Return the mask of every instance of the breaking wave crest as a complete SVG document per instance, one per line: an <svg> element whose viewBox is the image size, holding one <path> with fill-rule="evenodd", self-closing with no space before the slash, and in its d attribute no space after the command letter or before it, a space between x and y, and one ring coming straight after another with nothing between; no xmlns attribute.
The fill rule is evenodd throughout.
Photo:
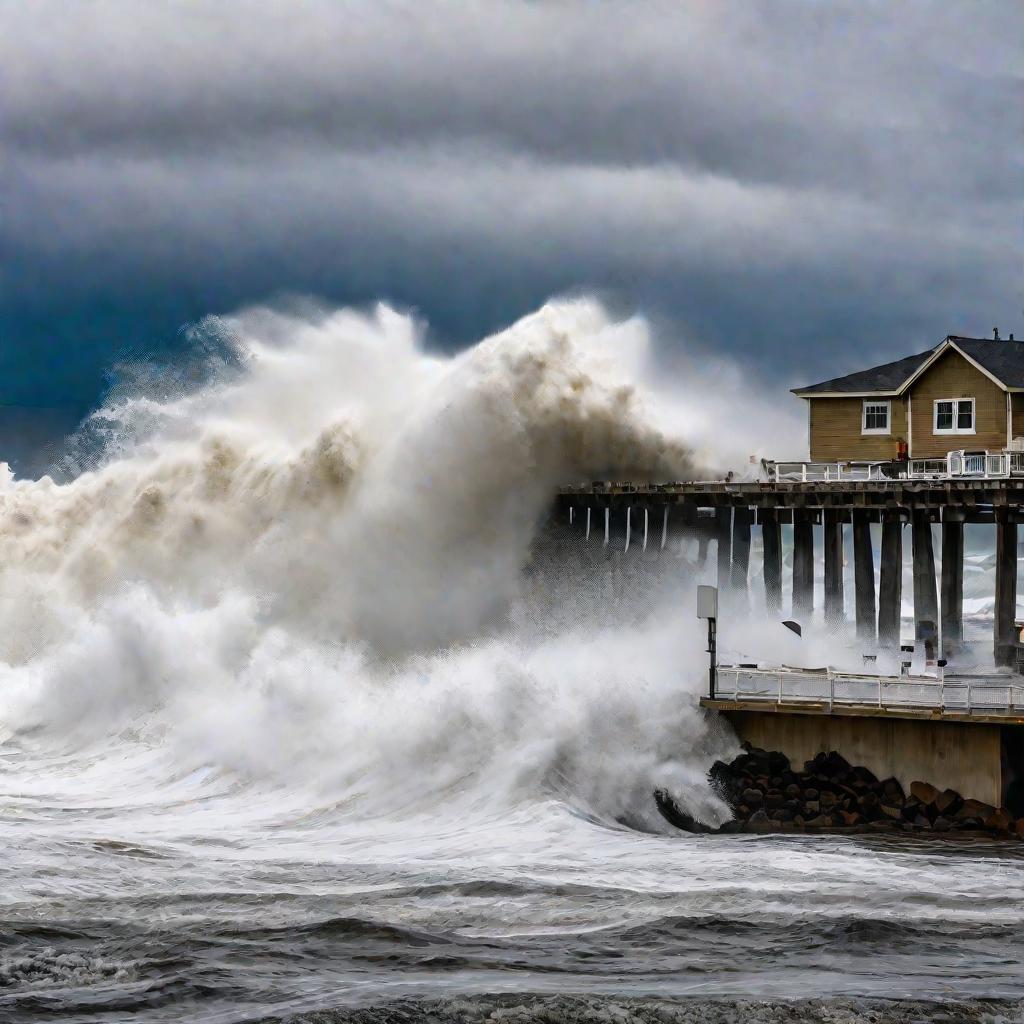
<svg viewBox="0 0 1024 1024"><path fill-rule="evenodd" d="M458 356L445 359L426 353L421 325L387 308L301 316L256 308L214 325L230 339L237 356L204 387L169 395L119 394L90 423L106 440L92 468L68 482L7 480L0 491L0 618L0 728L27 752L56 751L79 758L60 784L62 798L119 799L125 780L104 752L123 744L134 788L153 787L167 800L191 771L211 771L204 787L234 787L240 778L289 792L289 807L360 820L383 813L406 818L429 806L482 814L555 795L588 816L659 828L650 799L652 784L668 785L706 819L723 812L703 780L709 758L730 741L710 734L686 692L698 676L699 650L676 616L657 614L636 591L632 610L574 611L573 599L598 585L602 568L576 558L552 569L565 601L532 595L524 581L545 559L544 524L558 483L598 477L677 478L700 471L706 458L659 428L655 408L635 385L646 359L647 329L638 319L616 324L592 301L552 303Z"/></svg>

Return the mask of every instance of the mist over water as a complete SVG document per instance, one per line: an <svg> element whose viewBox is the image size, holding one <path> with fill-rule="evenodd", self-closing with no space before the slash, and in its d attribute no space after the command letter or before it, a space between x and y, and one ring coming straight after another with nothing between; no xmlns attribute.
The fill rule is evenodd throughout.
<svg viewBox="0 0 1024 1024"><path fill-rule="evenodd" d="M455 1020L490 1013L482 993L506 993L520 1000L579 996L545 1013L582 1020L604 999L713 1001L805 995L855 998L1020 999L1022 864L1013 851L830 839L682 836L659 818L651 792L664 787L693 815L715 824L728 813L705 779L711 761L737 751L730 731L698 709L706 658L691 599L700 572L677 539L624 554L548 521L558 484L588 479L681 479L749 467L749 459L795 437L738 390L728 403L697 370L671 394L659 379L643 321L613 322L595 302L556 302L453 359L427 354L423 326L389 309L292 314L254 309L204 327L219 339L201 385L154 391L142 372L88 424L75 454L83 470L66 482L4 480L0 496L0 846L6 866L0 900L0 1008L11 1019L245 1021L325 1010L341 1015L404 1003L418 1020L426 1003Z"/></svg>

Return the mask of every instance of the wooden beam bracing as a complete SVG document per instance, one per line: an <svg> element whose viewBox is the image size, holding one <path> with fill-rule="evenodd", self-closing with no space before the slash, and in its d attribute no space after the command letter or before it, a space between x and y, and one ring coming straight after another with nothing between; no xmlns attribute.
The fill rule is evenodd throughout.
<svg viewBox="0 0 1024 1024"><path fill-rule="evenodd" d="M781 529L776 511L771 508L762 511L759 517L762 535L763 570L766 604L769 613L776 616L781 613L782 595L782 584Z"/></svg>
<svg viewBox="0 0 1024 1024"><path fill-rule="evenodd" d="M876 641L876 606L874 565L870 517L864 510L858 510L853 513L853 524L855 611L857 635L861 642L872 644Z"/></svg>

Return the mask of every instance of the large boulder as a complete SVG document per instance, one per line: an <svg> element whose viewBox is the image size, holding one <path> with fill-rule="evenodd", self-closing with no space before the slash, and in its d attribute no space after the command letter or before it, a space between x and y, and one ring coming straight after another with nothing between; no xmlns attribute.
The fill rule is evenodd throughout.
<svg viewBox="0 0 1024 1024"><path fill-rule="evenodd" d="M906 798L904 788L895 777L889 777L881 782L881 789L883 797L883 802L891 804L902 804Z"/></svg>
<svg viewBox="0 0 1024 1024"><path fill-rule="evenodd" d="M956 817L961 820L970 818L977 819L983 822L996 812L996 808L986 803L972 799L962 800L961 806L956 813Z"/></svg>
<svg viewBox="0 0 1024 1024"><path fill-rule="evenodd" d="M960 794L951 789L947 788L937 795L934 801L936 809L941 816L948 818L954 817L962 807L964 802Z"/></svg>
<svg viewBox="0 0 1024 1024"><path fill-rule="evenodd" d="M1002 807L998 809L984 821L985 828L995 831L1006 832L1010 830L1015 824L1013 818L1006 809Z"/></svg>
<svg viewBox="0 0 1024 1024"><path fill-rule="evenodd" d="M939 794L937 788L926 782L920 781L915 781L911 783L910 791L912 796L920 803L924 805L932 804Z"/></svg>

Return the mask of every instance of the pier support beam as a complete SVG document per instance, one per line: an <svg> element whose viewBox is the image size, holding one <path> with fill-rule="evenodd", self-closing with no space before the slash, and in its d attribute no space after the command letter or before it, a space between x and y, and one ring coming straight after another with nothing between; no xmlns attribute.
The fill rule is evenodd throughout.
<svg viewBox="0 0 1024 1024"><path fill-rule="evenodd" d="M809 624L813 611L814 553L813 525L810 512L805 509L796 509L793 514L793 587L792 602L793 616L803 624Z"/></svg>
<svg viewBox="0 0 1024 1024"><path fill-rule="evenodd" d="M902 524L899 512L885 513L883 520L879 590L878 635L880 645L888 649L899 648L902 593L902 563L903 559Z"/></svg>
<svg viewBox="0 0 1024 1024"><path fill-rule="evenodd" d="M700 531L700 511L697 507L695 502L683 502L683 550L688 556L696 559L698 568L702 568L708 557L708 536Z"/></svg>
<svg viewBox="0 0 1024 1024"><path fill-rule="evenodd" d="M732 531L732 562L731 583L734 592L746 599L748 592L748 578L752 514L748 506L738 506L734 509Z"/></svg>
<svg viewBox="0 0 1024 1024"><path fill-rule="evenodd" d="M1017 526L1004 508L996 508L996 574L994 654L997 665L1005 666L1012 665L1014 660L1013 645L1016 641L1015 630L1017 575Z"/></svg>
<svg viewBox="0 0 1024 1024"><path fill-rule="evenodd" d="M852 528L854 548L854 568L856 629L858 638L862 643L874 644L876 637L876 606L874 568L869 516L867 512L855 509L852 514Z"/></svg>
<svg viewBox="0 0 1024 1024"><path fill-rule="evenodd" d="M702 571L706 565L711 535L714 525L710 520L706 519L702 520L698 519L696 535L698 540L697 551L697 568Z"/></svg>
<svg viewBox="0 0 1024 1024"><path fill-rule="evenodd" d="M925 510L914 510L912 521L912 545L915 631L915 641L923 639L927 633L923 627L925 623L931 623L933 632L938 628L938 599L936 585L935 567L930 518Z"/></svg>
<svg viewBox="0 0 1024 1024"><path fill-rule="evenodd" d="M963 587L964 522L955 513L947 509L944 514L942 529L941 583L940 588L943 656L947 657L961 645L963 637L963 619L962 615Z"/></svg>
<svg viewBox="0 0 1024 1024"><path fill-rule="evenodd" d="M781 596L782 592L781 571L782 564L781 555L781 527L775 509L767 508L759 511L759 517L762 534L763 570L767 610L771 614L776 615L781 613Z"/></svg>
<svg viewBox="0 0 1024 1024"><path fill-rule="evenodd" d="M826 625L833 628L841 624L844 618L843 557L843 529L839 511L832 509L825 509L823 513L824 557L824 609Z"/></svg>
<svg viewBox="0 0 1024 1024"><path fill-rule="evenodd" d="M715 509L715 533L717 544L717 584L720 591L723 595L727 592L731 582L732 522L733 511L731 507L720 506Z"/></svg>

